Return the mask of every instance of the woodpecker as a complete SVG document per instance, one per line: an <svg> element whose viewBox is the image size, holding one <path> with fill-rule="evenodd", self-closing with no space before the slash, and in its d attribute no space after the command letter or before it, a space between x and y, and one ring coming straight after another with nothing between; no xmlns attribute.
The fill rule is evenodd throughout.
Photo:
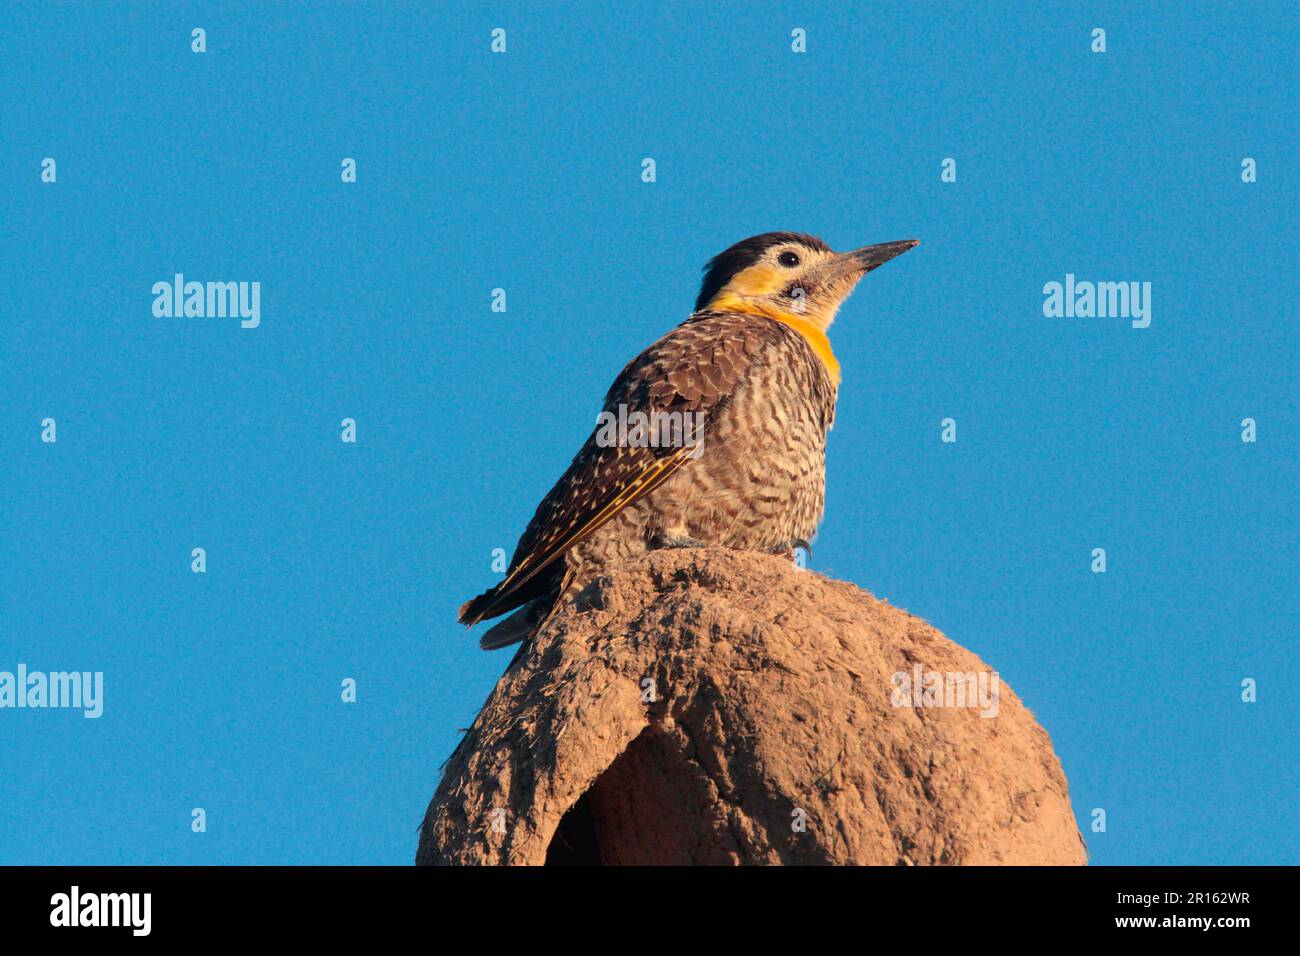
<svg viewBox="0 0 1300 956"><path fill-rule="evenodd" d="M519 542L503 581L460 607L459 622L469 626L514 610L514 614L482 635L479 646L489 650L524 641L557 604L573 595L601 569L658 548L708 546L781 553L811 540L824 512L826 436L833 424L840 369L826 333L842 303L865 274L919 244L917 240L888 242L838 254L819 238L795 232L770 232L740 241L708 261L693 314L626 365L609 390L597 428L539 506ZM610 427L613 420L638 422L630 429Z"/></svg>

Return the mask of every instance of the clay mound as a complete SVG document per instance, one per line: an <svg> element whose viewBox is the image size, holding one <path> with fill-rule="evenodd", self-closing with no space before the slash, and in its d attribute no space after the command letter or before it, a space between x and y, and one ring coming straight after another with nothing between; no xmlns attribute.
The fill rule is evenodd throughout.
<svg viewBox="0 0 1300 956"><path fill-rule="evenodd" d="M1087 856L1069 804L1067 784L1047 734L1006 684L997 683L996 716L988 717L990 696L975 700L978 674L993 688L989 667L921 620L850 585L800 569L782 557L718 550L657 551L594 582L547 623L502 678L447 766L421 829L418 864L1084 864ZM915 692L898 674L922 678ZM948 695L936 692L932 673L940 675Z"/></svg>

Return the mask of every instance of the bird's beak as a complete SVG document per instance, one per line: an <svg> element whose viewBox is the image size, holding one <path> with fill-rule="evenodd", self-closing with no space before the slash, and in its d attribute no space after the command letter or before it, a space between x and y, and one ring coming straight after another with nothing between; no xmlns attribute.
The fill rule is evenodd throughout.
<svg viewBox="0 0 1300 956"><path fill-rule="evenodd" d="M873 245L837 255L829 264L833 276L837 278L858 278L918 245L920 240L910 239Z"/></svg>

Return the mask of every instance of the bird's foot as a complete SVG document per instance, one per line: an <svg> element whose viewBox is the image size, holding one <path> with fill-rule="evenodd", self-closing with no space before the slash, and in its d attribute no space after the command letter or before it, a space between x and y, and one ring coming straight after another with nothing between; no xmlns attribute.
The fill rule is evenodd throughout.
<svg viewBox="0 0 1300 956"><path fill-rule="evenodd" d="M784 556L801 567L806 566L807 559L811 558L812 551L811 544L803 539L795 539L787 544L774 547L770 553ZM804 552L806 556L802 561L799 554L800 549Z"/></svg>

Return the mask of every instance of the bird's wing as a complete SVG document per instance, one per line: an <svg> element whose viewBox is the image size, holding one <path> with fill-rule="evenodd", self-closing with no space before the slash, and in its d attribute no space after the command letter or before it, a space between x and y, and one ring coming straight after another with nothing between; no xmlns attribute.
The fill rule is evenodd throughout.
<svg viewBox="0 0 1300 956"><path fill-rule="evenodd" d="M560 557L630 505L645 496L690 462L692 448L636 447L598 444L595 430L566 472L542 501L520 541L505 579L499 585L461 606L459 620L468 625L508 611L541 594ZM782 327L742 315L699 315L662 338L625 367L606 396L604 411L618 417L622 405L627 412L703 412L703 434L707 435L711 417L730 399L740 377Z"/></svg>
<svg viewBox="0 0 1300 956"><path fill-rule="evenodd" d="M649 449L598 448L596 456L580 456L561 479L561 484L572 483L571 487L558 486L542 503L526 535L530 539L525 550L518 551L506 578L496 587L465 604L460 611L460 622L469 625L512 609L536 596L542 589L528 587L540 574L552 568L556 560L623 510L666 480L687 460L684 454L690 449L676 449L673 454L661 459L653 459L643 453ZM643 452L637 455L626 454L633 451Z"/></svg>

